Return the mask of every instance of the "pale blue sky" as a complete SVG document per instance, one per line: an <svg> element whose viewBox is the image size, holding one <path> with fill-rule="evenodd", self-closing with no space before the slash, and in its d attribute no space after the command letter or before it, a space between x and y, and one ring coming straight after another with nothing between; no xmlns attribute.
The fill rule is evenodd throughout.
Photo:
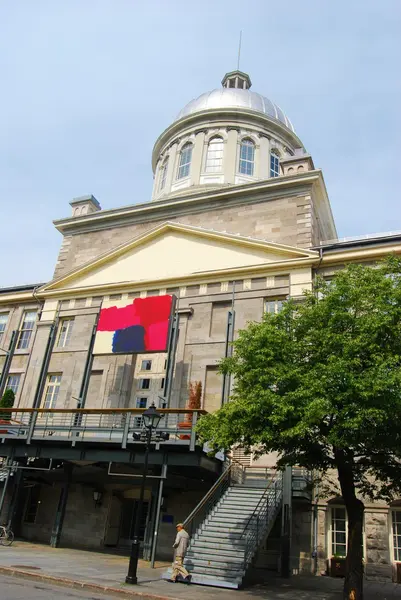
<svg viewBox="0 0 401 600"><path fill-rule="evenodd" d="M70 199L92 192L105 209L149 200L152 187L151 154L154 141L187 102L207 90L218 87L225 72L235 68L239 31L243 30L241 68L251 74L253 89L271 98L287 113L318 168L322 167L340 237L381 231L401 230L400 190L401 20L401 0L302 0L247 0L201 0L30 0L0 0L0 183L2 264L0 286L50 280L62 238L51 223L53 219L70 216Z"/></svg>

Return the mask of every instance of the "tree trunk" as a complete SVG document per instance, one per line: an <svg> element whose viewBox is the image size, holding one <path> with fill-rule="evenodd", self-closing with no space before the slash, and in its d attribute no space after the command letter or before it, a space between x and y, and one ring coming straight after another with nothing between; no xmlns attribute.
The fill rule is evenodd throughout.
<svg viewBox="0 0 401 600"><path fill-rule="evenodd" d="M354 462L352 457L343 450L335 450L339 481L348 519L348 535L346 565L346 574L344 583L343 600L363 600L363 529L364 507L363 502L356 497L355 483L354 479L353 468Z"/></svg>

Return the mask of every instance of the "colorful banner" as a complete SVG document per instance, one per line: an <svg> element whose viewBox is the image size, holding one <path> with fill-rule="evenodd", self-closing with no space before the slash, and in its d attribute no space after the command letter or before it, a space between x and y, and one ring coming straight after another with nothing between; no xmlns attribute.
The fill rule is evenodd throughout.
<svg viewBox="0 0 401 600"><path fill-rule="evenodd" d="M154 352L163 352L167 351L170 327L175 297L168 295L143 298L137 298L133 300L113 301L104 302L101 309L98 322L93 354L132 354Z"/></svg>

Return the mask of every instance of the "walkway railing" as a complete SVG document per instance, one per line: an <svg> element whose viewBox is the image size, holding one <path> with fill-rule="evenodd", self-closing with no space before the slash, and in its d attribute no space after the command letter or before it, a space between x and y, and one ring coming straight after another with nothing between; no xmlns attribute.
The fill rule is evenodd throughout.
<svg viewBox="0 0 401 600"><path fill-rule="evenodd" d="M25 440L27 444L41 440L52 441L67 441L74 445L78 442L85 442L114 443L126 449L127 444L145 442L142 414L145 409L1 409L0 430L0 440L13 439ZM207 412L202 410L176 409L159 409L162 416L159 426L155 432L153 442L183 445L189 445L191 450L195 450L196 440L196 426L198 418Z"/></svg>

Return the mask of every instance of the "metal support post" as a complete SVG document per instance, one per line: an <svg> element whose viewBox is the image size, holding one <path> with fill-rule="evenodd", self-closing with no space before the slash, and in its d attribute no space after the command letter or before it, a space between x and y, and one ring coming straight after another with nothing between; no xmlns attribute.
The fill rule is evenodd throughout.
<svg viewBox="0 0 401 600"><path fill-rule="evenodd" d="M162 469L161 478L159 482L159 487L158 492L156 513L155 520L154 533L151 554L151 568L154 568L155 564L155 560L157 548L158 535L160 524L160 517L163 494L164 479L165 479L167 475L167 455L164 455Z"/></svg>
<svg viewBox="0 0 401 600"><path fill-rule="evenodd" d="M291 573L291 528L292 512L291 508L292 502L292 466L287 466L283 474L282 508L282 525L281 540L280 563L280 575L286 578L290 577Z"/></svg>
<svg viewBox="0 0 401 600"><path fill-rule="evenodd" d="M20 502L21 494L23 491L24 478L22 469L17 469L14 475L13 480L13 491L12 496L9 507L7 517L7 526L15 530L14 522L16 518L17 513Z"/></svg>
<svg viewBox="0 0 401 600"><path fill-rule="evenodd" d="M26 442L28 445L32 443L31 442L33 435L38 416L38 412L36 410L34 411L33 411L30 417L29 422L27 437L27 441Z"/></svg>
<svg viewBox="0 0 401 600"><path fill-rule="evenodd" d="M128 413L123 416L124 422L123 432L122 443L122 449L126 449L128 437L131 415Z"/></svg>
<svg viewBox="0 0 401 600"><path fill-rule="evenodd" d="M59 545L62 531L63 523L65 515L67 503L70 484L71 482L73 465L69 463L65 463L64 466L65 475L65 479L63 485L60 495L50 542L51 547L57 548Z"/></svg>
<svg viewBox="0 0 401 600"><path fill-rule="evenodd" d="M193 414L192 412L191 432L190 441L190 451L194 451L195 450L196 440L196 427L198 416L198 412L194 412Z"/></svg>
<svg viewBox="0 0 401 600"><path fill-rule="evenodd" d="M126 583L134 585L138 583L137 574L137 570L140 547L140 528L142 516L146 479L148 468L148 463L152 432L152 428L147 429L147 437L143 471L141 484L139 501L137 507L133 540L131 550L129 565L128 574L125 580Z"/></svg>

